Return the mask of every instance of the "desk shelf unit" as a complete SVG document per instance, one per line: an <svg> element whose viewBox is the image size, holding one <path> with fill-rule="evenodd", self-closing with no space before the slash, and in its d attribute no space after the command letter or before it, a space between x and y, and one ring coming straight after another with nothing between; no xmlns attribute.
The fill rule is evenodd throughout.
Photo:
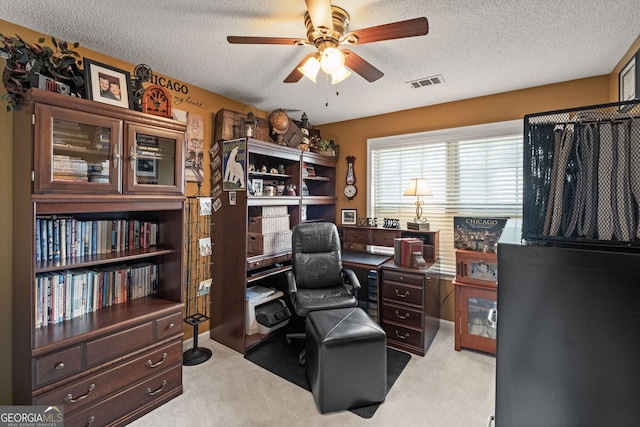
<svg viewBox="0 0 640 427"><path fill-rule="evenodd" d="M247 185L256 179L271 180L285 186L295 186L297 195L272 195L256 194L244 189L236 191L235 205L229 203L229 194L225 191L220 197L223 206L213 213L212 219L215 224L212 234L213 248L213 282L219 285L212 288L212 303L210 329L211 338L241 353L267 338L270 334L246 334L246 287L257 285L282 291L286 290L285 272L291 269L290 230L299 223L324 221L335 222L335 205L336 197L335 172L337 161L335 157L312 153L274 143L248 138L217 142L222 146L226 143L244 143L246 148L246 160L245 181ZM264 224L268 210L278 212L279 217L288 217L286 231L254 233L250 231L257 223ZM281 233L281 238L276 239L277 244L266 245L267 235ZM221 124L220 136L229 135L229 126ZM316 176L309 178L305 172L312 165ZM310 194L302 194L303 180ZM271 169L284 170L284 173L272 173ZM287 238L289 246L280 246ZM219 168L222 175L224 160ZM259 245L255 243L255 239L262 239ZM254 165L254 170L249 170L249 164Z"/></svg>

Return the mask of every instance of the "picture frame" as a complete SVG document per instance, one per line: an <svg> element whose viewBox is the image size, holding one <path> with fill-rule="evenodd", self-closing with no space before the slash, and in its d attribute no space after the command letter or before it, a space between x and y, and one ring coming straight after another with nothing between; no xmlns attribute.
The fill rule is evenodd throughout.
<svg viewBox="0 0 640 427"><path fill-rule="evenodd" d="M125 71L87 58L83 58L86 84L86 95L87 99L92 100L111 105L129 109L133 108L132 96L130 96L131 78L129 73ZM118 88L120 93L118 94Z"/></svg>
<svg viewBox="0 0 640 427"><path fill-rule="evenodd" d="M356 225L357 223L357 209L342 209L341 212L341 225Z"/></svg>
<svg viewBox="0 0 640 427"><path fill-rule="evenodd" d="M619 102L628 101L640 98L640 68L637 66L640 65L640 48L626 64L620 72L618 77L619 83Z"/></svg>
<svg viewBox="0 0 640 427"><path fill-rule="evenodd" d="M255 178L252 181L252 194L256 196L262 196L263 194L263 179L259 179Z"/></svg>
<svg viewBox="0 0 640 427"><path fill-rule="evenodd" d="M137 164L136 175L142 177L158 178L158 170L157 159L137 158Z"/></svg>

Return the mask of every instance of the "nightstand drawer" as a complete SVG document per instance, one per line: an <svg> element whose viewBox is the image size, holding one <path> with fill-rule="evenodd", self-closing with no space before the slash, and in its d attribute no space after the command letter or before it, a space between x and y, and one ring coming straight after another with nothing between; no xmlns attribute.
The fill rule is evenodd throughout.
<svg viewBox="0 0 640 427"><path fill-rule="evenodd" d="M422 286L405 285L398 283L383 282L382 289L382 294L383 298L388 299L401 304L412 304L421 307L423 306L423 293L424 291Z"/></svg>
<svg viewBox="0 0 640 427"><path fill-rule="evenodd" d="M81 370L82 368L82 355L81 346L76 346L71 348L59 351L55 353L43 356L35 360L35 379L36 385L39 385L68 376Z"/></svg>
<svg viewBox="0 0 640 427"><path fill-rule="evenodd" d="M386 333L388 340L395 341L404 345L419 347L423 347L423 331L404 327L398 325L384 322L382 326Z"/></svg>
<svg viewBox="0 0 640 427"><path fill-rule="evenodd" d="M382 316L385 322L389 321L402 324L402 325L411 326L418 328L422 328L422 318L423 316L422 311L409 308L405 306L388 303L384 303Z"/></svg>
<svg viewBox="0 0 640 427"><path fill-rule="evenodd" d="M414 274L401 271L397 271L385 270L383 273L383 281L391 281L410 284L418 285L422 285L424 282L424 274Z"/></svg>

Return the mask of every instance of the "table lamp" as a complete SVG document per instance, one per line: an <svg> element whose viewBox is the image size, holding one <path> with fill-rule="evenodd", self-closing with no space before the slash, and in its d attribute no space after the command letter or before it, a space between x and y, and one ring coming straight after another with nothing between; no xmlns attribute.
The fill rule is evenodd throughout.
<svg viewBox="0 0 640 427"><path fill-rule="evenodd" d="M406 196L417 196L416 207L416 216L413 222L407 222L407 229L422 230L429 231L429 224L426 217L423 217L423 211L422 207L423 203L421 196L429 196L433 195L425 178L412 178L404 194Z"/></svg>

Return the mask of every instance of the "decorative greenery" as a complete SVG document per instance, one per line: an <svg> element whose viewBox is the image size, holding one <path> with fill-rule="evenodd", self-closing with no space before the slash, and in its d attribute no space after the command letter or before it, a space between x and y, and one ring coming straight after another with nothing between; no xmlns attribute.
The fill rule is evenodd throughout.
<svg viewBox="0 0 640 427"><path fill-rule="evenodd" d="M52 37L51 41L55 50L48 46L43 46L45 39L41 37L36 45L27 42L19 36L9 38L0 33L0 40L3 44L0 48L0 56L6 59L6 66L2 74L3 83L7 91L1 98L8 103L6 111L12 111L18 108L25 92L33 85L37 86L37 75L40 74L69 86L72 93L83 97L85 88L84 72L80 67L82 63L79 54L70 48L67 42ZM72 44L73 49L78 47L79 43Z"/></svg>

